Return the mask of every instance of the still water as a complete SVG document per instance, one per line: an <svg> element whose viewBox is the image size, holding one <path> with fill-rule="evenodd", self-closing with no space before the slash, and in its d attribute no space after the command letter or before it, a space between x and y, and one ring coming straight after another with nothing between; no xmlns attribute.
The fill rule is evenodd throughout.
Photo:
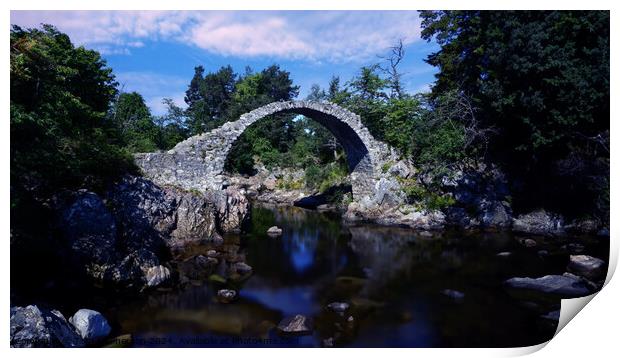
<svg viewBox="0 0 620 358"><path fill-rule="evenodd" d="M565 243L557 239L544 240L536 237L539 244L536 248L525 248L512 233L444 232L437 235L421 234L408 229L367 225L345 226L337 216L293 207L253 208L251 224L246 234L228 236L225 241L253 267L253 274L248 280L235 286L239 291L239 299L229 304L218 303L214 295L221 286L201 280L185 287L126 297L94 299L90 303L111 321L114 335L132 334L132 346L174 346L213 347L217 346L270 347L290 346L321 347L325 339L333 338L336 347L507 347L537 344L552 338L557 323L540 317L559 308L559 300L523 301L511 296L502 286L503 280L516 276L539 276L564 273L568 258ZM301 313L314 321L313 335L280 339L275 327L284 317ZM351 307L344 317L326 311L325 306L334 301L350 303ZM585 238L580 242L589 255L605 255L595 240ZM283 229L283 236L276 238L267 237L266 230L274 224ZM444 293L447 288L465 293L462 299L451 298ZM506 251L512 253L505 258L496 254Z"/></svg>

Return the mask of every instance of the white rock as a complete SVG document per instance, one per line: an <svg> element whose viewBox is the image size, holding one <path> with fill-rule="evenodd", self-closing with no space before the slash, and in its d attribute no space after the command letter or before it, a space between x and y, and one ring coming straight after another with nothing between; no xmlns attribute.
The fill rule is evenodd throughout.
<svg viewBox="0 0 620 358"><path fill-rule="evenodd" d="M585 255L570 255L570 261L567 267L568 271L573 273L587 278L592 280L597 279L603 274L605 263L603 260L591 256Z"/></svg>
<svg viewBox="0 0 620 358"><path fill-rule="evenodd" d="M100 313L96 311L88 309L80 309L68 320L76 329L82 338L86 341L97 341L108 336L111 330L111 328L104 316Z"/></svg>
<svg viewBox="0 0 620 358"><path fill-rule="evenodd" d="M160 265L158 266L150 267L146 274L147 286L152 287L158 286L163 283L167 281L170 277L170 272L168 268L164 266Z"/></svg>
<svg viewBox="0 0 620 358"><path fill-rule="evenodd" d="M267 230L267 234L270 236L278 236L282 235L283 230L276 226L272 226Z"/></svg>

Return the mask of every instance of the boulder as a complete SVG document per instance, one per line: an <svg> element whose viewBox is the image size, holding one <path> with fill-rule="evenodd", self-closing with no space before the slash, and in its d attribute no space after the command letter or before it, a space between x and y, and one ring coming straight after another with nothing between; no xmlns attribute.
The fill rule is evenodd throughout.
<svg viewBox="0 0 620 358"><path fill-rule="evenodd" d="M480 212L481 210L480 221L484 227L503 228L509 227L512 223L512 217L509 209L502 204L501 202L497 201L492 201L481 205Z"/></svg>
<svg viewBox="0 0 620 358"><path fill-rule="evenodd" d="M302 315L298 314L297 315L284 318L277 326L278 332L283 335L308 335L312 333L312 325L309 319Z"/></svg>
<svg viewBox="0 0 620 358"><path fill-rule="evenodd" d="M63 236L64 241L70 252L70 261L74 263L81 272L96 276L99 267L113 264L116 259L116 223L112 215L100 197L94 193L82 190L75 193L67 194L65 198L58 200L65 202L60 204L58 210L60 218L58 223Z"/></svg>
<svg viewBox="0 0 620 358"><path fill-rule="evenodd" d="M530 248L537 246L537 242L535 240L531 239L528 238L521 241L524 246Z"/></svg>
<svg viewBox="0 0 620 358"><path fill-rule="evenodd" d="M563 275L549 275L538 278L521 277L517 277L506 280L505 284L508 288L540 292L560 296L567 298L586 296L586 295L590 294L590 290L585 282L568 274Z"/></svg>
<svg viewBox="0 0 620 358"><path fill-rule="evenodd" d="M171 187L160 187L147 179L130 176L126 176L108 192L108 196L113 208L114 214L119 224L129 251L144 248L155 252L165 247L172 249L181 248L187 244L209 240L213 240L216 235L216 214L214 210L214 196L194 191L185 191Z"/></svg>
<svg viewBox="0 0 620 358"><path fill-rule="evenodd" d="M406 198L404 193L400 185L396 179L392 178L387 178L381 177L376 183L372 194L373 200L377 205L383 205L396 206L404 203Z"/></svg>
<svg viewBox="0 0 620 358"><path fill-rule="evenodd" d="M151 267L147 270L145 278L146 278L146 283L148 287L155 287L160 285L166 282L170 279L170 272L168 268L159 264L158 266Z"/></svg>
<svg viewBox="0 0 620 358"><path fill-rule="evenodd" d="M222 289L217 292L217 297L219 302L224 303L229 303L233 301L236 297L237 295L236 291L228 289Z"/></svg>
<svg viewBox="0 0 620 358"><path fill-rule="evenodd" d="M23 307L11 307L10 318L10 346L18 348L51 347L82 347L85 345L84 341L59 311L40 308L34 305Z"/></svg>
<svg viewBox="0 0 620 358"><path fill-rule="evenodd" d="M583 234L596 234L601 227L601 223L599 220L591 218L586 218L580 219L575 220L565 227L566 229L572 233Z"/></svg>
<svg viewBox="0 0 620 358"><path fill-rule="evenodd" d="M252 267L249 265L243 262L235 262L232 267L234 272L242 276L247 275L252 273Z"/></svg>
<svg viewBox="0 0 620 358"><path fill-rule="evenodd" d="M282 229L276 226L272 226L267 230L267 234L270 236L274 237L282 235L283 231Z"/></svg>
<svg viewBox="0 0 620 358"><path fill-rule="evenodd" d="M179 192L173 189L165 190L147 179L127 175L107 193L107 195L124 240L123 241L128 252L140 249L145 249L156 252L165 247L165 241L176 227L176 211L179 201Z"/></svg>
<svg viewBox="0 0 620 358"><path fill-rule="evenodd" d="M564 219L560 216L543 210L539 210L527 214L518 216L517 218L513 219L513 230L519 232L541 235L561 235L565 233L564 226Z"/></svg>
<svg viewBox="0 0 620 358"><path fill-rule="evenodd" d="M605 262L602 260L591 256L585 255L570 255L570 261L567 267L568 271L577 275L582 276L590 280L595 280L600 278L604 272L605 268Z"/></svg>
<svg viewBox="0 0 620 358"><path fill-rule="evenodd" d="M100 313L96 311L88 309L80 309L68 320L75 328L82 338L87 342L96 342L108 336L111 332L111 328L104 316Z"/></svg>
<svg viewBox="0 0 620 358"><path fill-rule="evenodd" d="M175 213L176 217L176 225L169 237L176 242L172 244L183 246L188 243L205 241L211 238L215 232L216 228L216 219L212 206L208 201L204 195L199 195L195 193L179 193L178 202Z"/></svg>
<svg viewBox="0 0 620 358"><path fill-rule="evenodd" d="M219 229L223 232L240 232L243 225L249 218L250 212L250 203L240 188L231 186L224 190L212 191L208 192L207 196L210 202L212 202L215 208L216 216Z"/></svg>

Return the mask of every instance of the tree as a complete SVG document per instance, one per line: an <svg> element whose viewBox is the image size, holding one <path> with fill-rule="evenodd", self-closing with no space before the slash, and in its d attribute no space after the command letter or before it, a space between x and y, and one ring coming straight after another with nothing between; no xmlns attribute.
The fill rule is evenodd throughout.
<svg viewBox="0 0 620 358"><path fill-rule="evenodd" d="M176 105L171 98L163 98L162 103L166 106L167 110L165 115L155 117L154 120L158 128L158 135L155 143L159 149L166 150L173 148L176 144L189 137L190 133L187 124L187 116L186 111Z"/></svg>
<svg viewBox="0 0 620 358"><path fill-rule="evenodd" d="M194 70L194 74L186 91L184 100L188 107L187 110L188 116L191 118L189 122L190 129L192 133L197 134L201 132L204 124L206 121L206 105L204 95L204 67L198 65Z"/></svg>
<svg viewBox="0 0 620 358"><path fill-rule="evenodd" d="M322 90L318 84L314 84L311 86L310 93L307 95L306 100L319 102L324 101L327 97L327 95L324 90Z"/></svg>
<svg viewBox="0 0 620 358"><path fill-rule="evenodd" d="M518 207L546 206L560 210L572 209L589 211L595 204L593 198L598 197L595 187L609 175L607 136L609 132L609 11L422 11L422 37L427 40L435 39L440 46L440 50L428 56L427 62L439 68L432 93L435 98L453 90L468 94L477 110L482 127L494 127L497 132L489 144L490 159L500 162L520 185L521 191L517 191Z"/></svg>
<svg viewBox="0 0 620 358"><path fill-rule="evenodd" d="M221 67L218 71L204 75L204 69L201 65L195 68L194 75L186 92L185 101L188 106L187 112L189 117L189 126L192 134L199 134L219 126L225 121L228 108L231 102L235 87L237 75L234 72L231 66L227 66Z"/></svg>
<svg viewBox="0 0 620 358"><path fill-rule="evenodd" d="M381 67L381 70L388 75L389 86L391 90L390 98L402 98L404 93L401 82L402 75L403 74L399 72L398 67L403 59L405 54L403 43L402 39L399 39L396 45L390 47L390 54L386 57L381 57L387 62L386 66Z"/></svg>
<svg viewBox="0 0 620 358"><path fill-rule="evenodd" d="M148 152L155 151L157 147L156 143L158 135L158 128L153 121L150 111L143 98L139 93L135 92L129 93L121 93L114 102L110 116L114 124L119 130L122 145L132 152Z"/></svg>
<svg viewBox="0 0 620 358"><path fill-rule="evenodd" d="M14 25L10 32L11 112L11 186L16 194L11 200L27 195L45 196L65 188L70 189L81 187L101 189L105 183L127 171L134 170L133 162L129 154L120 147L116 129L106 118L110 103L117 93L115 77L98 52L73 46L69 37L50 25L42 25L41 29L23 29Z"/></svg>

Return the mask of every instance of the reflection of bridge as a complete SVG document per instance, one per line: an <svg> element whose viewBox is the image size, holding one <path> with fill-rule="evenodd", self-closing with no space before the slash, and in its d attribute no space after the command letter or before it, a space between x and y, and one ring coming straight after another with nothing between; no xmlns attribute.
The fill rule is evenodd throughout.
<svg viewBox="0 0 620 358"><path fill-rule="evenodd" d="M371 193L375 183L375 176L379 173L380 167L391 151L387 145L375 139L363 125L358 115L334 104L308 101L283 101L271 103L240 116L239 120L227 123L209 132L194 136L178 144L171 151L163 152L136 154L136 161L147 177L159 184L172 184L188 189L221 189L224 182L224 165L229 151L239 136L252 124L268 116L279 113L296 113L315 120L329 130L344 148L350 170L353 194L357 199Z"/></svg>

